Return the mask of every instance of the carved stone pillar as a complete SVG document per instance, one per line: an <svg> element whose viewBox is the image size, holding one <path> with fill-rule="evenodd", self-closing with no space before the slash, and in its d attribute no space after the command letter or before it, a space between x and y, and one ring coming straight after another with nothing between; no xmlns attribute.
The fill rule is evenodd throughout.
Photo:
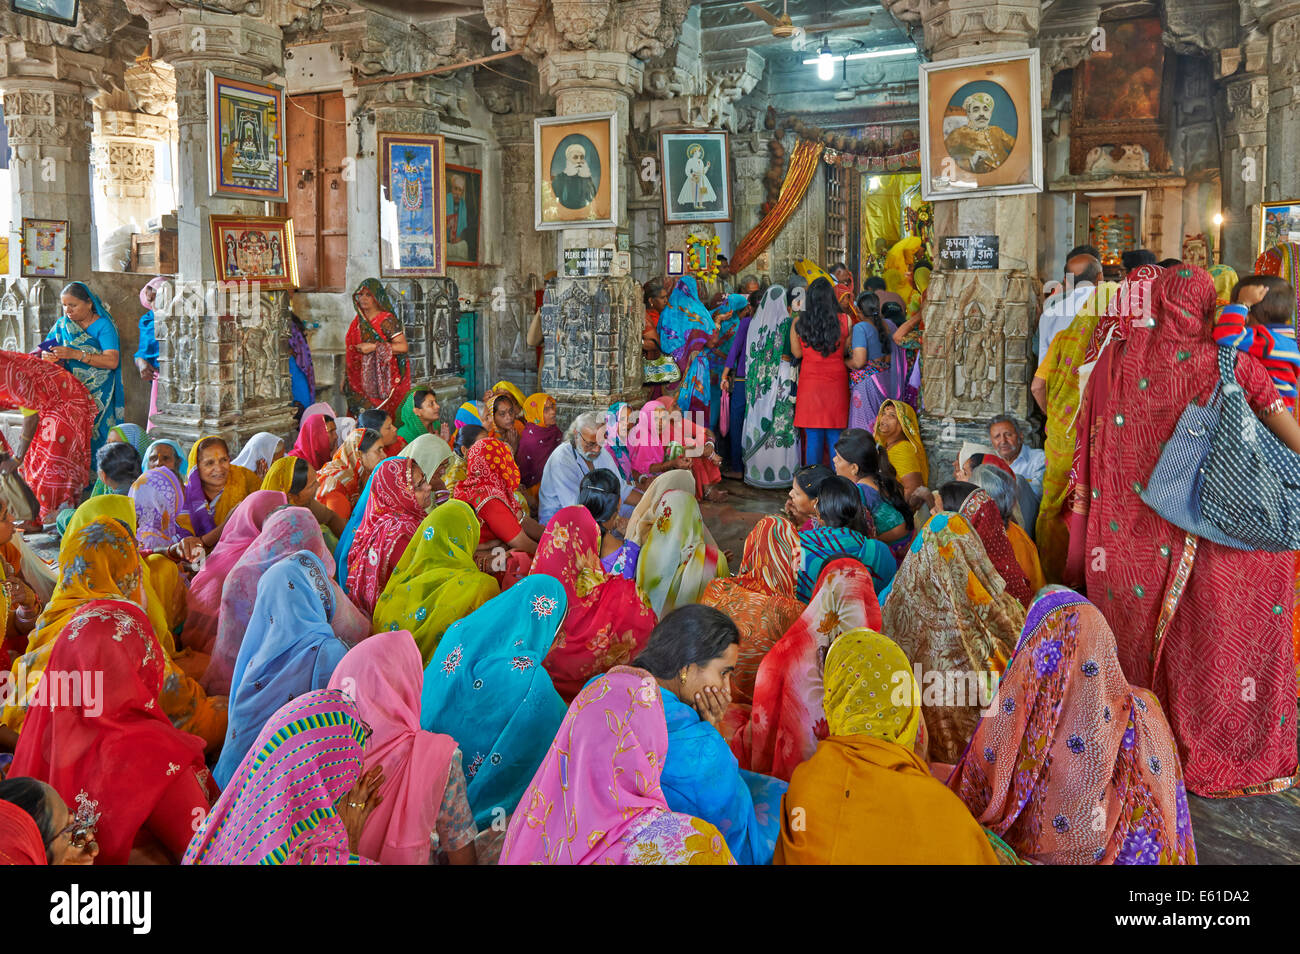
<svg viewBox="0 0 1300 954"><path fill-rule="evenodd" d="M1268 33L1269 43L1266 67L1268 82L1267 130L1268 134L1266 200L1273 201L1295 198L1300 192L1300 167L1294 159L1300 152L1300 3L1293 0L1252 0L1248 5L1259 9L1259 27Z"/></svg>
<svg viewBox="0 0 1300 954"><path fill-rule="evenodd" d="M1222 261L1238 268L1250 268L1258 251L1260 204L1266 200L1269 80L1266 70L1267 39L1256 33L1239 49L1224 52L1220 62L1225 74L1221 82L1224 93L1224 116L1222 160Z"/></svg>
<svg viewBox="0 0 1300 954"><path fill-rule="evenodd" d="M124 229L130 232L143 232L154 213L155 159L158 143L169 137L170 123L166 117L121 110L98 110L95 114L93 145L97 235L99 246L99 266L101 270L124 271L120 251L110 253L109 244L120 250L124 246L114 243L114 234ZM128 242L123 248L129 254L130 246Z"/></svg>
<svg viewBox="0 0 1300 954"><path fill-rule="evenodd" d="M0 87L11 154L10 169L12 222L10 240L10 270L19 274L22 218L68 221L67 246L67 279L87 278L93 267L90 168L91 98L99 89L71 81L23 76L16 61L4 62Z"/></svg>
<svg viewBox="0 0 1300 954"><path fill-rule="evenodd" d="M644 64L674 43L687 11L687 0L650 0L633 6L611 0L485 0L484 11L489 25L503 27L508 44L525 49L525 57L536 63L543 88L555 98L557 116L615 112L618 125L617 160L612 163L619 178L619 195L613 218L620 225L626 222L630 178L627 133L631 116L631 98L643 89ZM548 291L542 317L546 346L540 387L557 398L563 421L584 409L603 409L615 401L641 398L643 303L632 276L567 279L561 274L554 289ZM556 267L562 273L563 249L617 245L617 228L576 228L558 231Z"/></svg>
<svg viewBox="0 0 1300 954"><path fill-rule="evenodd" d="M935 203L936 235L999 234L1001 269L990 271L950 271L937 264L926 295L921 420L934 482L941 483L963 440L977 438L987 443L986 423L990 417L1005 410L1024 419L1030 408L1029 386L1035 366L1028 343L1036 310L1034 281L1037 271L1037 193L939 201ZM923 23L926 51L934 62L981 54L1022 52L1036 42L1041 7L1037 0L885 0L884 4L906 23Z"/></svg>
<svg viewBox="0 0 1300 954"><path fill-rule="evenodd" d="M263 292L255 287L217 287L208 218L213 214L266 214L263 201L209 196L207 71L211 70L256 81L283 82L283 41L280 27L263 19L188 9L166 10L150 19L154 56L175 68L179 140L178 291L157 311L160 346L159 412L154 418L159 431L188 440L210 433L234 439L232 450L254 432L288 433L292 428L293 415L287 351L287 292ZM271 214L284 214L284 205L275 205Z"/></svg>

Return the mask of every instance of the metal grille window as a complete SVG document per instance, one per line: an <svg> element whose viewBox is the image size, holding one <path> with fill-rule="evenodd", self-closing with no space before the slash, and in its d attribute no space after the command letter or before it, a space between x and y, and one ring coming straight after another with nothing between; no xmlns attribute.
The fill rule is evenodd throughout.
<svg viewBox="0 0 1300 954"><path fill-rule="evenodd" d="M827 265L843 261L853 274L856 288L859 284L861 251L860 247L861 177L858 170L830 164L823 164L826 171L826 249Z"/></svg>

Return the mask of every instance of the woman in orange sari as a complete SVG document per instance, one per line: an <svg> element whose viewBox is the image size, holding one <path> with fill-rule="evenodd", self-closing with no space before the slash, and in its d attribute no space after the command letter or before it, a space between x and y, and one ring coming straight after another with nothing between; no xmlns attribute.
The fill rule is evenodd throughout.
<svg viewBox="0 0 1300 954"><path fill-rule="evenodd" d="M347 521L359 499L367 477L384 458L379 432L358 428L343 441L331 460L317 474L317 500L337 516Z"/></svg>
<svg viewBox="0 0 1300 954"><path fill-rule="evenodd" d="M658 619L639 593L634 582L620 575L606 575L599 556L600 530L590 512L583 506L564 507L554 515L540 543L529 575L546 574L560 581L566 592L569 604L555 645L543 661L557 691L566 702L571 701L589 679L619 665L626 665L642 651Z"/></svg>
<svg viewBox="0 0 1300 954"><path fill-rule="evenodd" d="M710 581L699 602L720 610L733 620L741 634L739 656L731 681L733 701L743 704L752 702L755 681L762 659L798 619L806 605L795 598L795 567L798 562L799 536L792 523L782 515L762 517L746 539L741 563L737 576Z"/></svg>

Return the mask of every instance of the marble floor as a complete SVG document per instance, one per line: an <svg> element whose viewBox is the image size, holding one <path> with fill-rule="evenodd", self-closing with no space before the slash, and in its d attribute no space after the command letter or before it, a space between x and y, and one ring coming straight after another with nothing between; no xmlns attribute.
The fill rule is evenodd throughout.
<svg viewBox="0 0 1300 954"><path fill-rule="evenodd" d="M1300 864L1300 788L1286 792L1233 799L1207 799L1189 796L1199 863L1207 864ZM757 490L737 481L726 480L723 485L729 492L729 498L721 504L702 504L704 517L720 547L735 554L734 566L738 566L746 535L761 516L779 511L786 492Z"/></svg>

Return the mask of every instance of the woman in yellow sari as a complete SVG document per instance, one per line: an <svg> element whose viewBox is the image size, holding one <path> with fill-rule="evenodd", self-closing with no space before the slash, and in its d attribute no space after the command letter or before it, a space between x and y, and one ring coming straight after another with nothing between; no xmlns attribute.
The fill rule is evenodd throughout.
<svg viewBox="0 0 1300 954"><path fill-rule="evenodd" d="M453 499L435 508L421 523L389 579L375 606L372 631L409 630L420 649L424 665L428 664L447 628L498 594L501 590L493 577L480 571L474 561L480 534L479 520L469 504Z"/></svg>
<svg viewBox="0 0 1300 954"><path fill-rule="evenodd" d="M910 505L910 495L921 486L928 486L929 480L928 458L921 438L919 423L916 413L912 406L900 400L887 400L882 403L875 422L874 438L879 445L883 446Z"/></svg>
<svg viewBox="0 0 1300 954"><path fill-rule="evenodd" d="M796 768L783 799L783 822L773 864L999 864L988 839L963 802L934 777L914 748L921 724L921 693L907 658L897 645L879 633L861 628L845 634L831 644L825 663L825 708L830 736L821 741L810 759Z"/></svg>
<svg viewBox="0 0 1300 954"><path fill-rule="evenodd" d="M216 436L206 436L197 441L190 450L188 458L189 474L186 484L184 509L190 520L193 533L198 536L209 550L219 541L222 530L228 517L245 497L261 488L262 480L255 472L232 463L225 440Z"/></svg>
<svg viewBox="0 0 1300 954"><path fill-rule="evenodd" d="M1065 518L1064 506L1070 484L1069 477L1074 458L1077 433L1075 423L1081 399L1080 372L1099 319L1106 314L1120 284L1103 281L1066 328L1057 333L1035 373L1035 385L1041 390L1040 378L1046 381L1047 437L1044 446L1047 462L1043 482L1043 493L1034 536L1044 576L1049 583L1061 582L1068 552L1069 534Z"/></svg>
<svg viewBox="0 0 1300 954"><path fill-rule="evenodd" d="M83 505L73 517L60 549L60 579L28 642L27 652L15 662L13 673L16 692L12 704L5 707L2 718L7 727L20 732L26 713L27 692L40 682L30 677L43 674L54 643L66 624L89 601L99 599L126 599L144 607L166 658L165 678L159 700L162 710L175 727L203 738L210 753L224 740L226 724L225 697L209 697L177 664L175 642L166 618L166 607L176 607L176 598L168 579L159 592L151 567L141 561L135 541L134 512L129 499L115 495L95 498Z"/></svg>
<svg viewBox="0 0 1300 954"><path fill-rule="evenodd" d="M636 578L637 588L660 619L677 607L699 602L707 586L715 579L728 577L727 557L709 541L699 506L693 493L672 489L663 495L653 513L653 521L645 537L637 563Z"/></svg>

